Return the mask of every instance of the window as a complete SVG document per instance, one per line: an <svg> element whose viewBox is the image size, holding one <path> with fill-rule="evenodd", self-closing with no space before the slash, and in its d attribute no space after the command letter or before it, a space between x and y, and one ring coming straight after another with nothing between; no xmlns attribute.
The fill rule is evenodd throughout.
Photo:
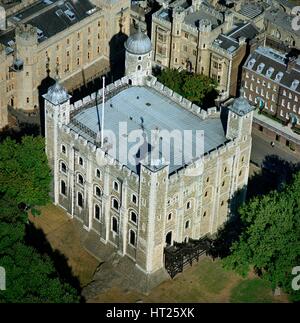
<svg viewBox="0 0 300 323"><path fill-rule="evenodd" d="M27 102L28 104L29 102L29 98L28 96L26 100Z"/></svg>
<svg viewBox="0 0 300 323"><path fill-rule="evenodd" d="M94 211L94 218L98 220L99 222L100 220L101 214L101 210L99 206L100 205L95 204Z"/></svg>
<svg viewBox="0 0 300 323"><path fill-rule="evenodd" d="M221 201L221 206L225 205L224 204L224 201Z"/></svg>
<svg viewBox="0 0 300 323"><path fill-rule="evenodd" d="M136 244L136 233L132 230L130 230L129 233L129 243L133 246L137 245Z"/></svg>
<svg viewBox="0 0 300 323"><path fill-rule="evenodd" d="M83 185L84 181L83 176L80 174L77 175L77 180L78 184Z"/></svg>
<svg viewBox="0 0 300 323"><path fill-rule="evenodd" d="M78 160L79 165L83 166L83 158L81 157L79 157Z"/></svg>
<svg viewBox="0 0 300 323"><path fill-rule="evenodd" d="M119 183L115 181L113 183L113 189L118 192L119 192Z"/></svg>
<svg viewBox="0 0 300 323"><path fill-rule="evenodd" d="M259 126L259 131L263 132L263 126Z"/></svg>
<svg viewBox="0 0 300 323"><path fill-rule="evenodd" d="M208 178L210 177L207 177L206 182L208 183L210 179Z"/></svg>
<svg viewBox="0 0 300 323"><path fill-rule="evenodd" d="M239 172L239 178L242 174L242 171Z"/></svg>
<svg viewBox="0 0 300 323"><path fill-rule="evenodd" d="M64 174L65 173L67 172L67 168L65 163L63 162L61 162L61 170Z"/></svg>
<svg viewBox="0 0 300 323"><path fill-rule="evenodd" d="M275 139L277 140L275 141L280 141L280 135L277 134Z"/></svg>
<svg viewBox="0 0 300 323"><path fill-rule="evenodd" d="M98 169L96 169L96 176L97 178L101 178L101 171Z"/></svg>
<svg viewBox="0 0 300 323"><path fill-rule="evenodd" d="M101 194L101 190L97 185L95 188L95 194L97 197L101 197L102 193Z"/></svg>
<svg viewBox="0 0 300 323"><path fill-rule="evenodd" d="M118 211L119 209L119 203L117 199L113 198L112 201L112 207L116 210Z"/></svg>
<svg viewBox="0 0 300 323"><path fill-rule="evenodd" d="M203 217L206 217L206 213L207 215L206 210L203 214Z"/></svg>
<svg viewBox="0 0 300 323"><path fill-rule="evenodd" d="M189 34L187 33L185 33L185 38L189 39L188 38Z"/></svg>
<svg viewBox="0 0 300 323"><path fill-rule="evenodd" d="M134 211L130 211L130 220L135 223L137 223L137 215Z"/></svg>
<svg viewBox="0 0 300 323"><path fill-rule="evenodd" d="M186 221L185 225L185 229L188 229L190 224L190 221L188 221L190 220Z"/></svg>
<svg viewBox="0 0 300 323"><path fill-rule="evenodd" d="M186 208L189 209L191 208L191 201L188 201L186 205Z"/></svg>
<svg viewBox="0 0 300 323"><path fill-rule="evenodd" d="M137 196L134 194L132 194L131 199L134 204L137 204Z"/></svg>
<svg viewBox="0 0 300 323"><path fill-rule="evenodd" d="M141 57L140 55L138 58L138 59L140 62L142 58Z"/></svg>
<svg viewBox="0 0 300 323"><path fill-rule="evenodd" d="M112 231L116 233L118 233L118 222L117 218L113 217L112 218Z"/></svg>
<svg viewBox="0 0 300 323"><path fill-rule="evenodd" d="M169 222L172 218L172 213L169 213L168 216L168 217Z"/></svg>
<svg viewBox="0 0 300 323"><path fill-rule="evenodd" d="M206 191L204 196L207 197L208 196L208 192Z"/></svg>
<svg viewBox="0 0 300 323"><path fill-rule="evenodd" d="M225 181L222 182L222 187L226 186L225 185Z"/></svg>
<svg viewBox="0 0 300 323"><path fill-rule="evenodd" d="M83 198L82 193L78 192L77 197L77 204L79 207L83 207Z"/></svg>
<svg viewBox="0 0 300 323"><path fill-rule="evenodd" d="M62 179L61 184L61 194L65 196L66 196L66 185L64 181Z"/></svg>
<svg viewBox="0 0 300 323"><path fill-rule="evenodd" d="M66 154L66 149L65 145L62 145L61 148L61 152L64 154Z"/></svg>
<svg viewBox="0 0 300 323"><path fill-rule="evenodd" d="M138 72L139 71L141 70L141 66L139 64L137 67Z"/></svg>

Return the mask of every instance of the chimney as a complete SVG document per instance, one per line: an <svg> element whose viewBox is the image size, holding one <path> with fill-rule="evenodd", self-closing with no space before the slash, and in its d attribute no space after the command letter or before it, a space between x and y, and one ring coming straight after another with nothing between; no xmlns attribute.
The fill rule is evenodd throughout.
<svg viewBox="0 0 300 323"><path fill-rule="evenodd" d="M296 57L292 57L287 59L286 68L286 72L289 73L290 73L292 69L296 66Z"/></svg>

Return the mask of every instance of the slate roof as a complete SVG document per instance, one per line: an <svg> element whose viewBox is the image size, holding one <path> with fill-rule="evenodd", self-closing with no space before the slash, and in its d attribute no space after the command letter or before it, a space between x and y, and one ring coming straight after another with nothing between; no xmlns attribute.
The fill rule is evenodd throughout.
<svg viewBox="0 0 300 323"><path fill-rule="evenodd" d="M254 71L290 89L299 93L300 93L300 84L293 89L292 89L292 85L295 80L300 81L300 59L295 60L294 65L289 71L287 68L287 61L284 54L282 54L270 48L266 47L259 47L249 56L244 65L244 68ZM270 68L274 69L273 73L269 76L267 72ZM276 81L276 76L280 74L277 73L282 73L282 77L279 81L278 77ZM260 65L262 70L257 71ZM253 63L253 66L250 65Z"/></svg>

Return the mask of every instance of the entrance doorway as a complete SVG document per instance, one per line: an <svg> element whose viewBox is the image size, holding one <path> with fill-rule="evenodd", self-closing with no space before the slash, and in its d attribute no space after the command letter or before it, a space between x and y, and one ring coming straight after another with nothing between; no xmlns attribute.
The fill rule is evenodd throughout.
<svg viewBox="0 0 300 323"><path fill-rule="evenodd" d="M167 233L165 242L166 244L166 246L170 246L172 243L172 231L171 231Z"/></svg>

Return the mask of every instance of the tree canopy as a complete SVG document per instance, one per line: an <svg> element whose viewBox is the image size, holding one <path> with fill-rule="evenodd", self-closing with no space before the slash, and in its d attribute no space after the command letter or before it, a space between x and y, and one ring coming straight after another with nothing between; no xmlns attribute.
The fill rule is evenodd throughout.
<svg viewBox="0 0 300 323"><path fill-rule="evenodd" d="M46 255L42 255L33 247L26 242L26 227L28 220L28 212L36 207L46 204L49 200L50 182L51 178L47 160L44 150L44 140L40 137L24 137L21 143L17 143L11 139L7 139L0 144L0 266L4 267L6 272L6 290L0 292L0 302L35 302L78 302L80 298L76 289L60 278L51 259Z"/></svg>
<svg viewBox="0 0 300 323"><path fill-rule="evenodd" d="M292 269L300 264L300 205L299 201L300 189L300 172L294 176L293 182L285 187L281 192L274 191L264 196L255 197L248 203L243 206L239 211L241 219L245 227L240 236L239 241L233 243L231 249L231 253L224 261L225 266L235 270L242 275L246 275L252 266L259 275L271 282L273 288L277 287L281 287L290 295L292 300L300 301L300 294L292 289Z"/></svg>
<svg viewBox="0 0 300 323"><path fill-rule="evenodd" d="M218 93L216 89L218 85L216 81L203 74L195 74L188 72L184 70L180 71L173 69L165 68L167 69L162 70L160 75L158 76L158 80L163 84L199 106L209 107L214 105L214 100L217 97Z"/></svg>

